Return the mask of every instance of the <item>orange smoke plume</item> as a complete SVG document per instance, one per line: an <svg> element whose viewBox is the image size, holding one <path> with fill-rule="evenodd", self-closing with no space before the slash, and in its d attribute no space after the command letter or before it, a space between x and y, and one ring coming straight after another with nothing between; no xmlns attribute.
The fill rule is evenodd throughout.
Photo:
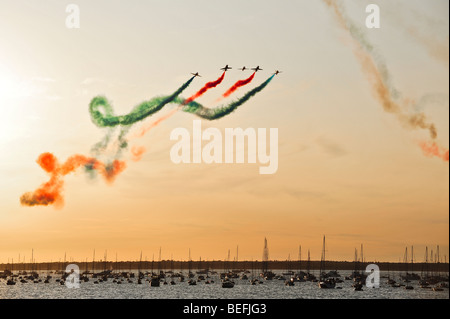
<svg viewBox="0 0 450 319"><path fill-rule="evenodd" d="M81 166L85 166L88 170L98 170L108 183L112 183L117 175L123 171L126 167L125 162L116 160L109 164L105 164L95 158L91 158L81 155L74 155L67 159L65 163L60 164L55 156L50 153L43 153L38 158L36 162L48 173L50 174L50 180L42 185L33 192L29 192L22 195L20 199L21 204L25 206L34 206L41 205L45 206L54 204L57 207L62 207L64 201L62 194L64 182L63 177L69 173L73 172Z"/></svg>
<svg viewBox="0 0 450 319"><path fill-rule="evenodd" d="M142 156L146 150L146 148L142 146L138 147L139 146L133 146L131 149L132 156L132 160L136 162L141 160Z"/></svg>
<svg viewBox="0 0 450 319"><path fill-rule="evenodd" d="M449 162L449 150L444 149L439 146L436 142L428 142L430 143L424 142L420 142L419 145L426 156L432 157L436 157L440 158L446 162Z"/></svg>

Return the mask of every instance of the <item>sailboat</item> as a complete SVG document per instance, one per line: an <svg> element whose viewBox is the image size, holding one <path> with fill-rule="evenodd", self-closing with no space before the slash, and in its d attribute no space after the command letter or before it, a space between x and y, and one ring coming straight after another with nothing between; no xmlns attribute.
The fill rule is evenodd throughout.
<svg viewBox="0 0 450 319"><path fill-rule="evenodd" d="M192 267L191 252L189 248L189 252L188 269L188 278L191 278L188 280L188 284L192 286L197 285L196 280L194 278L195 276L193 272L191 271Z"/></svg>
<svg viewBox="0 0 450 319"><path fill-rule="evenodd" d="M176 284L174 280L174 266L173 255L171 255L171 276L170 274L171 279L170 283L171 285L175 285Z"/></svg>
<svg viewBox="0 0 450 319"><path fill-rule="evenodd" d="M233 288L235 284L233 280L232 282L228 277L224 277L226 278L222 281L222 288Z"/></svg>
<svg viewBox="0 0 450 319"><path fill-rule="evenodd" d="M298 282L303 282L305 281L305 277L306 273L301 270L302 268L302 260L301 245L299 246L298 261L298 270L296 275L295 276L296 278L294 279Z"/></svg>
<svg viewBox="0 0 450 319"><path fill-rule="evenodd" d="M154 255L153 253L152 262L151 274L150 285L152 287L160 287L160 278L154 271Z"/></svg>
<svg viewBox="0 0 450 319"><path fill-rule="evenodd" d="M268 247L267 240L265 237L264 241L264 245L262 263L262 268L261 277L262 277L266 280L272 280L275 276L275 274L271 271L269 269L269 252Z"/></svg>
<svg viewBox="0 0 450 319"><path fill-rule="evenodd" d="M409 283L410 282L409 278L408 267L408 250L406 246L404 259L406 266L406 274L404 278L404 282ZM412 290L415 288L409 284L407 284L405 287L406 290ZM413 254L412 255L413 257Z"/></svg>
<svg viewBox="0 0 450 319"><path fill-rule="evenodd" d="M428 247L426 247L425 250L425 259L423 265L422 263L421 275L421 279L419 282L420 288L429 289L431 289L431 285L430 287L428 281L429 276L428 261Z"/></svg>
<svg viewBox="0 0 450 319"><path fill-rule="evenodd" d="M259 280L255 278L254 271L254 262L252 258L251 265L252 268L251 273L251 277L250 281L251 285L255 285L260 282L259 281Z"/></svg>
<svg viewBox="0 0 450 319"><path fill-rule="evenodd" d="M363 284L362 283L362 279L358 270L358 253L356 247L355 249L355 253L354 270L351 276L353 278L354 284L351 286L353 287L355 291L362 291ZM362 255L361 258L363 258Z"/></svg>
<svg viewBox="0 0 450 319"><path fill-rule="evenodd" d="M10 277L10 279L8 279L6 284L9 285L14 285L16 284L16 280L15 282L13 272L14 271L13 264L14 266L13 260L12 258L11 268Z"/></svg>
<svg viewBox="0 0 450 319"><path fill-rule="evenodd" d="M326 289L330 289L335 288L336 284L335 279L333 278L326 278L325 269L326 258L325 253L325 235L323 238L323 244L321 260L320 265L319 284L319 288Z"/></svg>
<svg viewBox="0 0 450 319"><path fill-rule="evenodd" d="M137 283L140 284L142 284L142 279L144 276L142 272L141 271L142 256L142 252L141 250L140 257L138 267L138 279Z"/></svg>
<svg viewBox="0 0 450 319"><path fill-rule="evenodd" d="M314 275L310 273L311 268L310 251L308 248L308 256L306 269L306 273L304 277L305 280L307 281L316 282L318 281Z"/></svg>

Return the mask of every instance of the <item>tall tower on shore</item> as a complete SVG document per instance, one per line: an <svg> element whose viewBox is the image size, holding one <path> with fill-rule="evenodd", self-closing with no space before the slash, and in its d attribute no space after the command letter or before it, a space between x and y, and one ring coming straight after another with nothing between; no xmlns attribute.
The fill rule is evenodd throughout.
<svg viewBox="0 0 450 319"><path fill-rule="evenodd" d="M268 271L269 252L268 247L267 240L265 237L264 242L264 246L262 260L262 272L264 273Z"/></svg>

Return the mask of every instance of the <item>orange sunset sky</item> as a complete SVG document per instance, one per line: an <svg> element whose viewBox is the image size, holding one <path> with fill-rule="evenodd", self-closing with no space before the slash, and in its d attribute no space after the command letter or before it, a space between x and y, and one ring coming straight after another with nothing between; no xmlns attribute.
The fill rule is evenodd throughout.
<svg viewBox="0 0 450 319"><path fill-rule="evenodd" d="M396 117L384 111L354 52L352 39L323 1L209 1L111 1L1 0L0 7L0 211L0 263L19 258L29 261L32 248L37 261L55 261L64 257L80 260L91 259L94 248L100 257L107 251L110 259L137 260L141 251L149 261L162 250L162 258L187 259L189 248L193 259L226 259L229 248L233 257L239 244L239 259L261 260L264 240L267 236L271 259L296 259L301 244L304 259L309 248L313 259L320 259L322 236L327 235L327 257L336 260L353 260L354 250L363 244L366 260L399 261L406 247L414 246L415 260L423 261L426 246L435 251L440 246L441 261L449 252L449 164L438 158L425 156L417 143L430 140L427 131L409 129L400 124ZM259 164L174 164L170 158L170 133L175 128L183 127L191 131L195 115L178 112L140 138L130 140L130 146L145 147L146 151L139 162L134 162L129 149L122 155L128 166L110 186L100 177L92 179L81 169L64 177L64 206L21 207L20 196L37 188L50 178L35 161L42 152L50 152L63 162L73 154L91 155L90 150L107 132L92 123L88 108L90 100L101 93L113 102L115 114L125 114L142 101L173 92L195 72L201 73L181 96L188 98L208 82L218 78L225 63L233 66L222 83L199 98L198 103L211 107L232 101L263 82L276 70L282 70L265 89L227 117L214 121L202 121L203 128L278 128L279 140L278 171L272 175L259 175ZM343 1L348 16L363 32L387 65L391 80L400 98L410 102L403 106L407 113L423 112L437 128L437 144L448 149L449 123L448 0ZM220 102L215 102L236 81L247 77L252 73L236 70L243 66L263 68L251 83ZM375 1L381 8L381 29L365 29L366 5ZM80 6L80 29L66 29L66 7L71 2ZM177 107L173 104L130 128L131 134Z"/></svg>

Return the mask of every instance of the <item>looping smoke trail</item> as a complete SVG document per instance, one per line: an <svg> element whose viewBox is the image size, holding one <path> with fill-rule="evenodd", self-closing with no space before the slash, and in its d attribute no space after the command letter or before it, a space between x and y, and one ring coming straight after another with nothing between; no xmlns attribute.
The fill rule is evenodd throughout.
<svg viewBox="0 0 450 319"><path fill-rule="evenodd" d="M204 94L204 93L210 89L215 87L220 84L223 80L226 72L222 72L224 73L215 81L209 82L204 85L199 91L184 101L184 105L188 104L193 101L197 98Z"/></svg>
<svg viewBox="0 0 450 319"><path fill-rule="evenodd" d="M182 105L181 110L185 112L194 114L207 120L213 120L221 118L229 114L246 102L252 97L264 89L270 82L273 79L274 75L272 75L264 82L262 84L246 93L243 97L226 105L219 106L214 108L208 108L194 101L192 101L187 104L185 99L179 97L171 98L171 103ZM91 110L91 118L99 127L109 126L109 118L118 118L112 115L113 109L108 102L108 110L111 117L103 117L99 120ZM175 114L178 109L176 109L168 114L151 123L149 127L145 128L139 133L137 133L137 137L144 135L147 131L157 125L164 120ZM168 99L168 97L161 97L158 99ZM121 117L129 116L127 114ZM125 139L122 143L126 143Z"/></svg>
<svg viewBox="0 0 450 319"><path fill-rule="evenodd" d="M142 120L160 110L167 104L170 103L189 86L195 77L192 77L170 96L153 98L153 99L142 103L135 107L129 114L118 116L114 116L112 107L108 100L103 96L97 96L90 102L89 109L92 121L96 125L100 127L113 127L119 125L125 126L130 125ZM104 112L100 112L102 108Z"/></svg>
<svg viewBox="0 0 450 319"><path fill-rule="evenodd" d="M185 112L191 113L208 120L218 119L231 113L267 86L274 76L273 75L260 85L247 93L241 98L227 105L214 108L207 108L192 100L189 104L177 95L194 79L192 78L187 82L176 92L170 96L157 98L139 105L130 114L122 116L114 116L112 107L104 97L97 97L91 102L90 111L92 122L101 127L112 127L118 125L123 125L118 141L120 150L128 145L125 135L132 124L143 119L169 103L175 103L182 105L181 109ZM19 200L23 206L53 205L60 208L63 204L63 198L62 194L64 182L63 177L82 166L89 172L98 171L108 183L112 183L117 175L126 169L126 163L116 159L106 165L95 158L81 155L75 155L66 160L64 164L59 164L57 159L52 153L42 153L36 161L50 176L50 180L34 191L23 194ZM145 147L133 147L131 151L134 160L139 161L145 151ZM103 140L96 144L97 150L106 148L111 138L112 131L110 130ZM180 108L178 108L167 115L154 122L150 128L141 132L140 137L150 129L171 116ZM100 106L104 108L104 115L99 111Z"/></svg>
<svg viewBox="0 0 450 319"><path fill-rule="evenodd" d="M125 162L116 160L110 163L106 164L103 163L94 158L90 158L82 155L74 155L67 159L65 163L60 164L55 156L50 153L43 153L38 157L37 162L46 172L50 174L50 180L42 185L33 192L29 192L22 195L20 199L21 204L25 206L34 206L41 205L45 206L53 204L57 207L62 207L63 203L63 198L62 194L64 182L63 177L84 165L87 171L98 171L105 179L108 183L112 183L117 175L123 171L126 167Z"/></svg>
<svg viewBox="0 0 450 319"><path fill-rule="evenodd" d="M411 114L406 114L395 100L398 94L396 90L391 84L390 77L387 66L379 54L377 54L374 48L366 38L364 32L350 21L346 16L342 4L336 0L323 0L325 4L332 8L338 20L339 24L342 28L350 33L355 45L355 54L359 60L363 69L371 84L375 95L382 105L385 111L394 114L404 127L412 129L424 129L429 131L430 136L433 140L437 138L437 131L434 124L429 122L424 113Z"/></svg>
<svg viewBox="0 0 450 319"><path fill-rule="evenodd" d="M196 102L190 102L189 105L182 107L181 109L185 112L192 113L198 116L208 120L213 120L218 119L225 116L229 114L233 111L267 86L268 83L273 79L274 75L273 75L256 88L250 91L245 95L241 98L236 101L231 103L226 106L222 106L215 108L207 108ZM180 109L180 106L167 114L159 118L146 127L142 129L137 133L130 138L136 138L141 137L145 134L150 130L158 125L162 122L174 115ZM137 151L135 148L134 152L132 148L133 160L139 160L145 151L145 149L137 156L133 153ZM182 98L177 98L172 102L184 105L185 101L182 100Z"/></svg>
<svg viewBox="0 0 450 319"><path fill-rule="evenodd" d="M223 95L223 97L227 97L237 90L239 88L245 85L246 85L252 81L254 77L256 72L254 72L249 78L242 80L237 81L234 85L227 90Z"/></svg>

